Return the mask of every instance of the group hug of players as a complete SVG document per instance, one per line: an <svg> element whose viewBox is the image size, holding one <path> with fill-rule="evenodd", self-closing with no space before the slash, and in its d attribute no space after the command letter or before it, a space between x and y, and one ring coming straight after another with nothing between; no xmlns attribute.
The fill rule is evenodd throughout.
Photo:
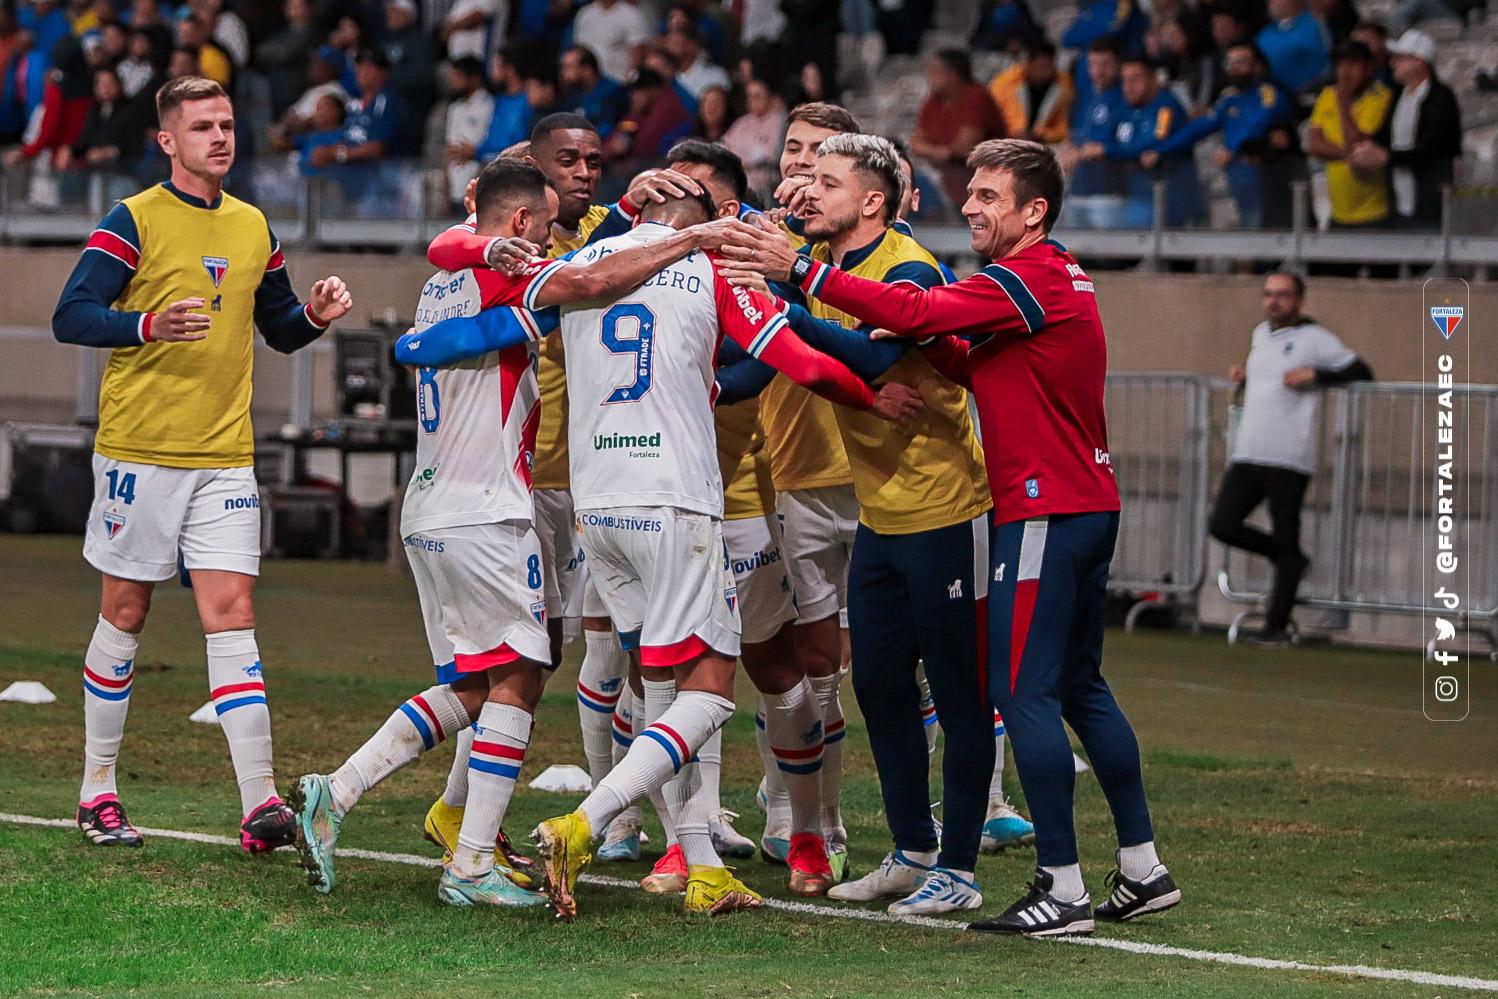
<svg viewBox="0 0 1498 999"><path fill-rule="evenodd" d="M721 145L685 141L612 207L593 205L601 165L599 135L583 117L554 114L478 175L469 219L436 239L414 329L397 342L396 358L418 370L418 454L400 522L437 671L436 684L409 699L338 769L299 777L283 803L270 782L269 721L249 599L256 570L238 532L250 505L219 501L247 477L250 319L277 349L297 349L352 305L337 277L318 283L306 307L295 301L264 217L218 190L233 154L187 119L233 116L226 98L205 89L163 109L161 144L173 161L173 181L121 203L93 236L57 310L58 339L114 349L102 394L94 505L85 553L106 579L99 625L85 661L86 768L78 822L93 843L140 844L113 787L134 654L154 583L182 567L191 576L208 640L210 685L240 781L247 851L295 844L313 887L332 892L339 829L364 792L441 741L458 744L452 772L424 827L446 856L437 894L448 905L549 906L570 919L578 874L594 859L639 859L641 799L652 799L668 848L642 886L684 896L687 911L719 914L763 903L722 861L754 853L718 802L723 725L732 714L738 660L758 690L765 859L786 864L792 893L854 901L889 899L892 913L928 914L979 908L977 854L1035 840L1041 868L1021 900L975 928L1042 936L1093 931L1071 824L1072 758L1062 719L1081 737L1117 820L1120 859L1097 917L1122 919L1174 906L1181 894L1156 855L1133 734L1100 674L1102 594L1118 521L1100 394L1106 358L1090 280L1048 233L1061 204L1060 173L1044 146L1003 140L979 150L966 216L989 267L955 284L900 220L913 198L909 160L834 105L805 105L791 114L772 214L752 209L742 164ZM501 828L532 735L534 712L570 621L580 621L586 648L576 696L593 789L575 810L539 825L540 867L514 850ZM876 869L851 880L839 803L843 719L837 689L848 667L867 726L894 848ZM143 382L170 376L243 378L243 412L202 400L209 427L173 420L174 441L125 415ZM209 250L229 209L255 216L262 275L228 329L188 289L226 282L234 261ZM1008 722L1034 828L1003 797L1003 718ZM150 240L184 210L211 217L201 246ZM927 772L938 720L944 736L942 824L932 818ZM209 375L197 351L233 349L234 375ZM970 388L987 435L982 445L967 408ZM167 495L170 515L146 522Z"/></svg>

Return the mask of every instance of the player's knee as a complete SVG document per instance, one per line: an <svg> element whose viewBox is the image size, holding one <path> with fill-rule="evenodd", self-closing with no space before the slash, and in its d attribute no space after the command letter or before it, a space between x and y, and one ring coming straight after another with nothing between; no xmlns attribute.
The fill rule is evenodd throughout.
<svg viewBox="0 0 1498 999"><path fill-rule="evenodd" d="M1209 516L1208 532L1215 539L1224 543L1229 543L1229 539L1236 526L1232 523L1231 518L1227 516L1218 508L1214 508Z"/></svg>
<svg viewBox="0 0 1498 999"><path fill-rule="evenodd" d="M129 634L139 634L143 629L149 610L149 598L145 600L117 603L102 609L101 616L114 627Z"/></svg>

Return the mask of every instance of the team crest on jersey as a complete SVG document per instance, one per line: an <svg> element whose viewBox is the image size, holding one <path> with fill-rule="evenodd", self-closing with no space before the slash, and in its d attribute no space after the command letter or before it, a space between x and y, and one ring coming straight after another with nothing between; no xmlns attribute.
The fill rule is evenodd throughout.
<svg viewBox="0 0 1498 999"><path fill-rule="evenodd" d="M111 540L116 536L126 523L126 516L112 511L105 511L102 515L103 522L107 538Z"/></svg>
<svg viewBox="0 0 1498 999"><path fill-rule="evenodd" d="M1025 481L1025 488L1026 496L1031 499L1038 498L1040 492L1038 479L1029 479Z"/></svg>
<svg viewBox="0 0 1498 999"><path fill-rule="evenodd" d="M724 590L725 603L730 611L736 611L738 598L736 585L729 585Z"/></svg>
<svg viewBox="0 0 1498 999"><path fill-rule="evenodd" d="M1430 315L1436 327L1445 339L1449 340L1454 334L1464 317L1464 307L1458 306L1431 306Z"/></svg>
<svg viewBox="0 0 1498 999"><path fill-rule="evenodd" d="M211 279L215 288L219 288L229 266L228 260L222 257L202 256L201 260L204 267Z"/></svg>
<svg viewBox="0 0 1498 999"><path fill-rule="evenodd" d="M539 623L544 625L546 621L546 613L544 600L535 601L530 604L530 612L533 618Z"/></svg>

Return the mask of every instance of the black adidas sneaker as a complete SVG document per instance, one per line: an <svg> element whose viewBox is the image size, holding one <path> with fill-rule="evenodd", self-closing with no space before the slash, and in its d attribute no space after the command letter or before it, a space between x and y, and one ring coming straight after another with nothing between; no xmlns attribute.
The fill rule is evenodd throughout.
<svg viewBox="0 0 1498 999"><path fill-rule="evenodd" d="M1125 878L1117 868L1107 876L1104 884L1111 889L1110 897L1098 906L1096 912L1097 918L1110 921L1123 921L1142 915L1163 911L1180 903L1182 894L1164 865L1157 865L1148 878L1139 882Z"/></svg>
<svg viewBox="0 0 1498 999"><path fill-rule="evenodd" d="M1075 902L1065 902L1050 894L1054 879L1050 874L1037 869L1035 878L1029 885L1028 893L1001 914L993 918L969 924L968 929L975 931L1022 935L1028 937L1044 937L1091 934L1095 928L1089 897L1085 895Z"/></svg>
<svg viewBox="0 0 1498 999"><path fill-rule="evenodd" d="M143 845L143 837L130 823L122 805L116 797L111 795L95 799L89 806L80 803L77 814L77 824L90 843L97 846L120 846L139 847Z"/></svg>

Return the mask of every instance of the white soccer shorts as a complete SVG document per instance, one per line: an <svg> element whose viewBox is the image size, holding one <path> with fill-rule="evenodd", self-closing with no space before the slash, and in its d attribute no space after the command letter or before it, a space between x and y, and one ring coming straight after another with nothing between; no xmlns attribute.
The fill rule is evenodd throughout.
<svg viewBox="0 0 1498 999"><path fill-rule="evenodd" d="M545 575L547 613L552 617L563 620L581 616L583 566L584 560L576 528L570 491L558 489L537 489L533 491L534 515L533 525L540 544Z"/></svg>
<svg viewBox="0 0 1498 999"><path fill-rule="evenodd" d="M116 460L93 454L94 496L86 528L84 555L89 564L108 576L150 583L170 578L177 573L179 552L186 569L222 570L257 576L260 557L260 499L253 468L185 469Z"/></svg>
<svg viewBox="0 0 1498 999"><path fill-rule="evenodd" d="M783 553L780 523L774 515L723 521L722 528L737 588L742 626L742 643L749 644L764 642L775 636L785 624L797 618L796 599Z"/></svg>
<svg viewBox="0 0 1498 999"><path fill-rule="evenodd" d="M741 628L736 585L729 564L720 520L670 507L613 507L603 510L578 510L577 519L592 581L627 650L638 646L643 666L664 668L680 665L710 650L734 659L740 654Z"/></svg>
<svg viewBox="0 0 1498 999"><path fill-rule="evenodd" d="M528 521L503 522L419 532L404 539L405 549L414 574L423 619L439 682L449 682L464 674L481 671L523 658L550 665L550 642L546 626L546 602L540 542Z"/></svg>
<svg viewBox="0 0 1498 999"><path fill-rule="evenodd" d="M852 549L858 525L859 507L852 485L789 491L777 494L777 508L781 521L784 549L801 623L812 623L839 613L841 627L847 627L846 597L848 574Z"/></svg>

